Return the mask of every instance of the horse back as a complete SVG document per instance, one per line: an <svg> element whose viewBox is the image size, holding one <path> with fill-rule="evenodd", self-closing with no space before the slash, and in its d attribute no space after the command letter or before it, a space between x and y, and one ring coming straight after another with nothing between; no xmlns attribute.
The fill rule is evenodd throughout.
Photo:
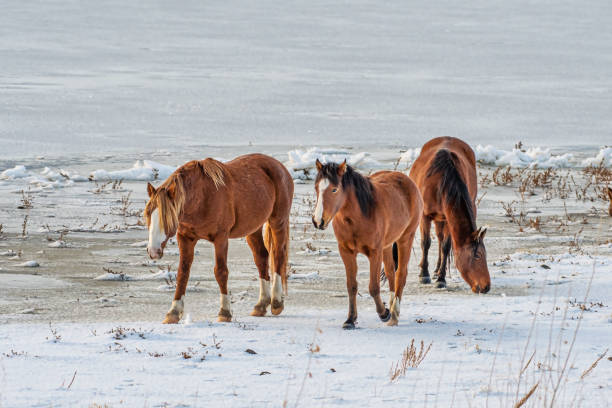
<svg viewBox="0 0 612 408"><path fill-rule="evenodd" d="M476 161L474 152L467 143L457 138L444 136L432 139L425 144L422 148L419 156L412 166L410 173L410 177L415 183L422 194L425 205L425 215L434 215L442 213L441 204L440 200L443 192L439 191L441 184L441 180L442 174L429 171L433 164L437 154L442 149L447 149L451 154L456 168L466 186L473 202L475 200L477 193Z"/></svg>

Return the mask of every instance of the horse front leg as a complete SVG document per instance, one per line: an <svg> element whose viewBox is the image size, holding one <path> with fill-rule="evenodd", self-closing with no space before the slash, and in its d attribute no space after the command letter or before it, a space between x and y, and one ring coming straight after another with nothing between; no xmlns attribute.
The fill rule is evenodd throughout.
<svg viewBox="0 0 612 408"><path fill-rule="evenodd" d="M356 253L355 252L339 246L339 252L345 266L346 276L347 281L346 282L349 301L348 319L343 323L343 329L354 329L357 319L357 311L356 298L358 290Z"/></svg>
<svg viewBox="0 0 612 408"><path fill-rule="evenodd" d="M438 241L439 251L438 260L434 276L436 279L436 288L446 288L446 279L445 281L447 266L447 261L451 246L451 241L446 222L435 222L435 228Z"/></svg>
<svg viewBox="0 0 612 408"><path fill-rule="evenodd" d="M380 265L383 259L383 254L381 249L371 250L368 256L370 266L370 270L369 293L374 300L379 318L384 322L388 321L390 317L389 309L387 309L380 296L380 273L379 271Z"/></svg>
<svg viewBox="0 0 612 408"><path fill-rule="evenodd" d="M220 291L220 309L218 315L218 322L231 322L232 318L230 300L227 288L227 283L229 272L227 266L228 237L216 238L213 243L215 248L215 263L214 272Z"/></svg>
<svg viewBox="0 0 612 408"><path fill-rule="evenodd" d="M193 261L194 251L197 240L177 233L177 240L180 254L179 265L177 273L177 280L174 298L170 309L167 313L162 323L165 324L175 324L179 322L183 315L184 309L184 297L190 273L190 269Z"/></svg>

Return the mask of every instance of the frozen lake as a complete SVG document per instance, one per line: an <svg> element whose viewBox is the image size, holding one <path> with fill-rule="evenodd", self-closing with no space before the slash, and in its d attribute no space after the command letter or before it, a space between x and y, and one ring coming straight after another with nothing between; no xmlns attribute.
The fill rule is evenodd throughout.
<svg viewBox="0 0 612 408"><path fill-rule="evenodd" d="M145 153L163 149L177 152L201 150L206 157L206 145L260 146L347 145L419 146L432 137L445 134L461 137L472 143L488 143L507 148L519 140L533 145L571 148L599 146L611 140L612 116L612 32L609 25L612 7L609 1L577 2L500 2L474 1L460 4L448 2L268 2L158 2L146 5L129 2L79 2L5 1L0 14L0 159L7 161L42 155L68 158L85 153Z"/></svg>

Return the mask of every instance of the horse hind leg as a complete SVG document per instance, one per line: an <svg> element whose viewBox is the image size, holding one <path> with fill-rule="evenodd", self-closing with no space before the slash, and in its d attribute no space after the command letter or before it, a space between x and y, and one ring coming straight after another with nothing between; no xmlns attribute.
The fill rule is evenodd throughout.
<svg viewBox="0 0 612 408"><path fill-rule="evenodd" d="M400 305L406 281L407 273L407 268L410 260L412 244L414 240L415 232L414 230L403 235L398 242L398 267L395 273L395 292L392 296L390 307L390 312L391 316L386 325L393 326L398 324L400 312Z"/></svg>
<svg viewBox="0 0 612 408"><path fill-rule="evenodd" d="M428 269L428 254L431 244L431 218L424 216L421 218L420 227L421 239L422 257L421 261L419 265L420 269L419 277L422 284L427 284L431 283L430 275Z"/></svg>
<svg viewBox="0 0 612 408"><path fill-rule="evenodd" d="M270 278L268 271L269 253L265 245L261 228L252 234L247 236L246 240L253 254L255 264L256 264L259 274L259 283L260 289L258 302L254 307L251 316L256 316L261 317L266 315L267 307L271 304L270 285Z"/></svg>
<svg viewBox="0 0 612 408"><path fill-rule="evenodd" d="M287 220L277 225L275 225L269 221L264 239L267 247L270 253L270 268L272 272L271 311L273 315L278 315L284 310L284 300L283 287L286 292L287 286L287 277L286 272L288 257L289 225Z"/></svg>

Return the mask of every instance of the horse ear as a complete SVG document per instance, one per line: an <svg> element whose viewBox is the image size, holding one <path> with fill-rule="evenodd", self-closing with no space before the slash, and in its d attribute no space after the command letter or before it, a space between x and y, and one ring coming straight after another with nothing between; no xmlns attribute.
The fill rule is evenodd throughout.
<svg viewBox="0 0 612 408"><path fill-rule="evenodd" d="M487 227L483 228L482 228L479 235L479 241L483 241L487 231Z"/></svg>
<svg viewBox="0 0 612 408"><path fill-rule="evenodd" d="M323 166L321 162L320 162L318 158L316 160L316 165L317 171L321 171L321 170Z"/></svg>
<svg viewBox="0 0 612 408"><path fill-rule="evenodd" d="M147 192L149 197L151 197L155 194L156 190L152 184L151 183L147 183Z"/></svg>
<svg viewBox="0 0 612 408"><path fill-rule="evenodd" d="M338 167L337 173L339 177L342 177L344 174L346 170L346 166L347 164L346 159L345 159L342 164L341 163Z"/></svg>
<svg viewBox="0 0 612 408"><path fill-rule="evenodd" d="M176 182L174 181L172 181L166 188L167 193L169 198L172 200L175 198L176 188Z"/></svg>

